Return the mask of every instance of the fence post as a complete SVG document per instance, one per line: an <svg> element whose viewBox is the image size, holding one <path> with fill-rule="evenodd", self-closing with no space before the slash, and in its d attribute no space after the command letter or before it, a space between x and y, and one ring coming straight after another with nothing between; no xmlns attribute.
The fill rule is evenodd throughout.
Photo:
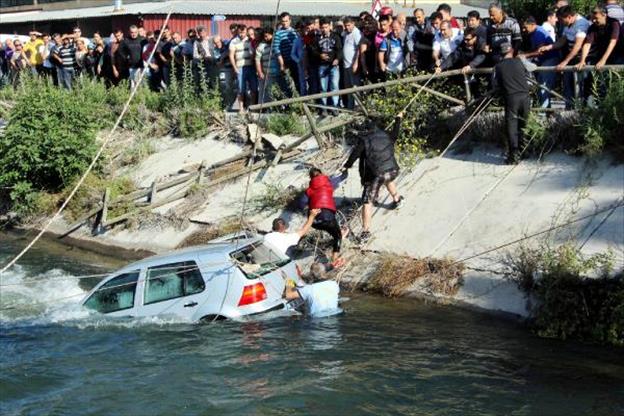
<svg viewBox="0 0 624 416"><path fill-rule="evenodd" d="M577 71L575 71L573 72L574 92L575 100L578 100L580 96L579 76Z"/></svg>
<svg viewBox="0 0 624 416"><path fill-rule="evenodd" d="M198 174L196 182L197 184L201 184L203 181L204 172L206 168L206 161L204 160L203 159L198 169Z"/></svg>
<svg viewBox="0 0 624 416"><path fill-rule="evenodd" d="M361 109L365 116L368 117L369 117L369 113L360 96L359 93L355 92L357 93L353 93L354 99L355 101Z"/></svg>
<svg viewBox="0 0 624 416"><path fill-rule="evenodd" d="M108 211L108 207L110 198L110 188L107 187L104 192L102 209L100 219L100 229L102 229L106 227Z"/></svg>
<svg viewBox="0 0 624 416"><path fill-rule="evenodd" d="M322 138L322 137L317 128L316 123L312 114L308 106L304 103L302 106L311 128L313 134L317 142L320 149L324 149L324 144Z"/></svg>
<svg viewBox="0 0 624 416"><path fill-rule="evenodd" d="M464 80L465 89L466 95L466 102L470 102L472 99L472 97L470 87L470 76L466 74L463 74Z"/></svg>
<svg viewBox="0 0 624 416"><path fill-rule="evenodd" d="M148 201L150 204L154 204L155 202L157 191L157 183L159 179L158 176L152 183L150 189L150 191L148 195Z"/></svg>

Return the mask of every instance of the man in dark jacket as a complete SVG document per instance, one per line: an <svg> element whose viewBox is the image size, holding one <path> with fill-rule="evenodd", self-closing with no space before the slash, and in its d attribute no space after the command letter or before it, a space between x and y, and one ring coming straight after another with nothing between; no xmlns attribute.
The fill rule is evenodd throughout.
<svg viewBox="0 0 624 416"><path fill-rule="evenodd" d="M399 172L399 166L396 160L394 147L399 135L403 112L400 112L395 119L393 129L389 134L372 121L367 124L368 133L361 138L353 150L348 160L341 169L343 172L348 169L359 159L359 171L363 187L362 202L362 226L363 230L359 240L364 243L370 239L370 225L372 214L372 205L378 203L377 199L381 186L385 185L393 199L390 209L398 209L402 204L404 198L399 195L395 182Z"/></svg>
<svg viewBox="0 0 624 416"><path fill-rule="evenodd" d="M322 92L335 91L339 90L339 84L340 76L339 63L342 58L342 40L341 36L331 30L331 22L324 17L321 21L321 30L311 48L311 60L318 68L319 79ZM334 107L338 107L338 96L332 96L330 99ZM326 105L326 98L322 99L324 105Z"/></svg>
<svg viewBox="0 0 624 416"><path fill-rule="evenodd" d="M341 228L336 219L336 206L333 194L334 189L331 181L329 177L322 174L321 170L317 168L311 168L309 172L310 180L309 186L306 191L306 196L310 199L308 203L310 210L316 209L320 209L320 213L315 218L312 227L316 229L328 232L333 237L332 254L332 266L336 268L344 265L344 259L340 258L340 253L343 234Z"/></svg>
<svg viewBox="0 0 624 416"><path fill-rule="evenodd" d="M433 63L432 59L433 43L435 36L435 29L430 22L426 20L424 9L418 8L414 12L414 24L408 28L408 41L412 41L412 61L415 62L416 66L419 71L427 71L432 67Z"/></svg>
<svg viewBox="0 0 624 416"><path fill-rule="evenodd" d="M461 45L457 48L442 62L440 67L436 68L436 73L450 69L461 69L464 74L478 67L484 62L486 57L484 52L478 47L478 38L475 29L471 28L467 28L464 32L464 37Z"/></svg>
<svg viewBox="0 0 624 416"><path fill-rule="evenodd" d="M502 61L495 66L494 71L493 85L495 91L501 93L505 101L505 119L508 136L508 148L507 164L517 164L520 158L519 143L522 143L522 133L529 115L530 106L529 97L529 88L527 80L528 73L520 58L514 57L514 51L512 47L508 42L501 45L501 51L505 56Z"/></svg>
<svg viewBox="0 0 624 416"><path fill-rule="evenodd" d="M134 25L129 27L129 37L123 39L119 46L121 55L129 72L130 87L133 88L136 81L137 81L144 66L142 56L143 43L144 39L138 35L138 27Z"/></svg>

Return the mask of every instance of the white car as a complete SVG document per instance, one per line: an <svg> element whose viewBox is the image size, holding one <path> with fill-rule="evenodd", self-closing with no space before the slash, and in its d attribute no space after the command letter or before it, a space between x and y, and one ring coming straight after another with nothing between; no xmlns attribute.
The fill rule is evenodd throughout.
<svg viewBox="0 0 624 416"><path fill-rule="evenodd" d="M193 322L235 318L284 308L285 302L282 297L287 278L300 283L299 269L295 262L279 253L260 238L248 238L241 240L210 243L206 245L180 250L167 254L150 257L126 266L101 281L80 303L86 307L111 316L130 316L134 317L157 316L174 316Z"/></svg>

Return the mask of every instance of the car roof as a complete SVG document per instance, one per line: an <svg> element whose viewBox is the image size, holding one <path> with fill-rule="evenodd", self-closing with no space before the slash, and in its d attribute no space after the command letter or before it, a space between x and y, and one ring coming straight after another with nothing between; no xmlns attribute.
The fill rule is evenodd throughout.
<svg viewBox="0 0 624 416"><path fill-rule="evenodd" d="M236 241L218 242L195 246L172 251L167 253L151 256L133 263L129 264L115 273L123 271L133 270L146 267L180 261L188 260L190 256L212 256L217 259L222 258L225 263L227 257L231 252L256 242L262 241L262 238L254 237L256 238L247 238Z"/></svg>

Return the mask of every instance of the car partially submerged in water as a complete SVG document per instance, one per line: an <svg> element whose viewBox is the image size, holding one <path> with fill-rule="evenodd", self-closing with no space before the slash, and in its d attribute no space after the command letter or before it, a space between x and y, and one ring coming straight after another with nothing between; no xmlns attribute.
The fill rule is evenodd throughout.
<svg viewBox="0 0 624 416"><path fill-rule="evenodd" d="M299 270L294 261L278 253L275 249L260 238L247 238L237 240L216 242L147 258L124 267L101 281L81 302L83 306L108 315L118 317L125 316L138 317L157 316L161 317L172 316L194 322L236 318L284 308L285 303L282 297L287 278L299 283Z"/></svg>

